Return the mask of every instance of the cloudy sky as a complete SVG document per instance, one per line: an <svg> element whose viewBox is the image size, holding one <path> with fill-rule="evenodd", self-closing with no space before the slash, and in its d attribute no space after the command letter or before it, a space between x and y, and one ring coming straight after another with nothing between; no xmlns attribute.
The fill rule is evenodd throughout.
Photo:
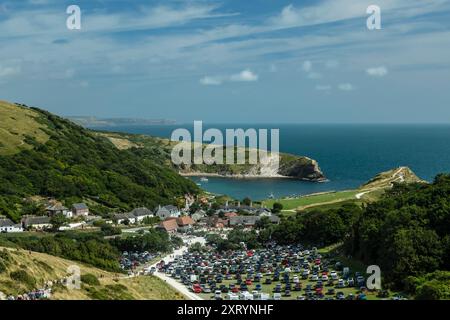
<svg viewBox="0 0 450 320"><path fill-rule="evenodd" d="M325 123L450 122L450 0L250 0L192 0L188 1L118 0L0 0L0 99L38 106L61 115L90 115L108 117L168 118L183 122L198 120L210 122L272 122ZM381 8L382 30L367 30L367 6L375 4ZM67 7L73 3L81 8L81 30L67 30Z"/></svg>

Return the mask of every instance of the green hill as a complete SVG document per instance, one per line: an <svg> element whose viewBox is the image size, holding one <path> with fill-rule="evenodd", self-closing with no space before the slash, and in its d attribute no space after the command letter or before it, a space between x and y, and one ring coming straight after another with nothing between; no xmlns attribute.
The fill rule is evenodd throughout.
<svg viewBox="0 0 450 320"><path fill-rule="evenodd" d="M187 193L198 193L198 187L189 180L182 177L174 170L164 165L165 158L158 150L132 148L124 150L117 149L110 140L64 119L42 110L0 101L0 213L17 221L23 213L33 213L35 209L23 199L35 195L60 199L67 205L81 201L87 201L95 213L104 213L114 210L127 210L138 206L155 207L160 204L175 203L175 198Z"/></svg>

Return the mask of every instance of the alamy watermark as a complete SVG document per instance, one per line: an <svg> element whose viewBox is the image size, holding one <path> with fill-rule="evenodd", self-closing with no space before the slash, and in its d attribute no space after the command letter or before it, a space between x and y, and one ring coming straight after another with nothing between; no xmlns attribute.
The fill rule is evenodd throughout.
<svg viewBox="0 0 450 320"><path fill-rule="evenodd" d="M81 30L81 10L80 6L76 5L71 5L67 7L66 12L69 16L66 21L67 29L72 30ZM366 14L371 15L367 19L366 24L369 30L381 30L381 9L379 5L372 5L368 6L366 10Z"/></svg>
<svg viewBox="0 0 450 320"><path fill-rule="evenodd" d="M248 129L225 129L225 140L222 131L216 128L210 128L203 132L203 125L202 121L194 121L193 139L190 131L182 128L174 130L171 136L171 140L179 143L173 147L171 154L171 159L173 164L177 165L208 164L206 165L221 164L255 164L269 165L273 169L278 169L279 165L279 129L256 129L252 128ZM269 146L269 130L270 132L270 149Z"/></svg>

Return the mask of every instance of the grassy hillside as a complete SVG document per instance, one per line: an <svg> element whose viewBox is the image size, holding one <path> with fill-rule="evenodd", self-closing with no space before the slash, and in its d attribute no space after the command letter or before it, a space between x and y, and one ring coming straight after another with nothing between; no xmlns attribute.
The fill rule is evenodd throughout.
<svg viewBox="0 0 450 320"><path fill-rule="evenodd" d="M0 119L1 123L0 130L0 155L9 155L17 153L22 150L31 149L32 145L27 142L27 137L34 137L35 140L40 143L45 143L49 138L45 131L45 127L44 124L39 122L39 113L35 111L9 103L4 101L0 101Z"/></svg>
<svg viewBox="0 0 450 320"><path fill-rule="evenodd" d="M84 201L89 202L94 213L105 213L111 211L129 210L134 207L143 206L153 208L160 204L174 203L175 198L186 193L195 193L199 190L194 183L180 176L172 169L164 165L165 158L161 155L161 149L134 149L120 150L108 139L54 115L38 109L14 105L2 102L0 106L0 131L5 140L1 139L3 146L0 150L0 213L17 221L22 213L32 213L36 208L27 208L28 204L23 202L24 198L37 195L63 200L67 206L75 202Z"/></svg>
<svg viewBox="0 0 450 320"><path fill-rule="evenodd" d="M184 299L184 297L175 291L162 281L155 277L144 276L131 278L125 278L123 274L118 274L105 271L68 260L41 253L7 248L0 248L0 291L7 295L14 295L26 293L36 288L40 288L49 281L55 282L70 275L67 271L69 266L76 265L80 267L82 279L81 290L70 290L60 284L54 286L52 299L96 299L100 300L113 299L121 299L172 300Z"/></svg>

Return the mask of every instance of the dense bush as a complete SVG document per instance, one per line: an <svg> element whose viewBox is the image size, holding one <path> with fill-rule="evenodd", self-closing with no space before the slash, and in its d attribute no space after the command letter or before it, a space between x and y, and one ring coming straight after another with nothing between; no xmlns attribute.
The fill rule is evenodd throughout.
<svg viewBox="0 0 450 320"><path fill-rule="evenodd" d="M398 286L406 285L403 280L409 276L419 276L439 270L449 270L450 266L450 175L439 175L432 184L397 185L391 190L379 201L368 206L355 225L353 235L348 242L348 252L365 262L373 264L378 264L387 280ZM432 292L429 286L422 291ZM436 288L435 284L429 283L432 287Z"/></svg>
<svg viewBox="0 0 450 320"><path fill-rule="evenodd" d="M94 286L100 285L100 283L98 279L95 275L91 274L82 274L80 278L81 282L82 282L89 285Z"/></svg>
<svg viewBox="0 0 450 320"><path fill-rule="evenodd" d="M168 234L165 232L153 229L149 229L147 233L126 237L118 237L110 240L110 243L121 251L136 251L140 252L147 251L155 253L158 252L170 252L172 249L172 245Z"/></svg>
<svg viewBox="0 0 450 320"><path fill-rule="evenodd" d="M351 204L347 204L341 207L324 211L312 211L308 213L299 213L295 216L283 219L279 225L271 228L270 239L274 240L282 244L299 243L308 243L317 246L323 246L342 241L352 233L353 224L359 217L362 211L358 206ZM262 232L260 239L264 236L268 239L267 232Z"/></svg>

